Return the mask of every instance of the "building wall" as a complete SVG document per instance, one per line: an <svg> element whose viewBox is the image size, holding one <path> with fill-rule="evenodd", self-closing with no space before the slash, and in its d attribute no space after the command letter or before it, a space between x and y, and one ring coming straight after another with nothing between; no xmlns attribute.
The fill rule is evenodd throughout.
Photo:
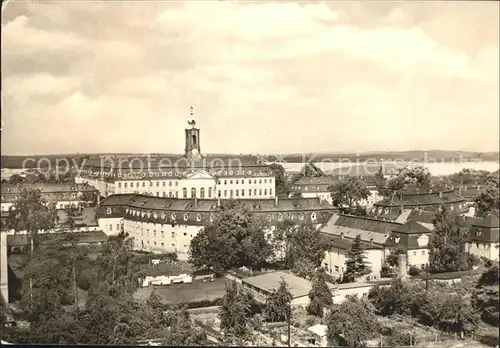
<svg viewBox="0 0 500 348"><path fill-rule="evenodd" d="M187 198L192 198L191 189L195 189L197 198L202 199L202 188L204 189L204 198L229 198L262 199L275 197L275 179L269 176L248 178L235 176L218 179L212 178L167 178L152 180L127 179L117 180L113 183L107 183L100 179L78 177L74 180L78 183L88 183L96 187L103 196L108 196L112 194L119 194L136 193L156 196L161 197L184 198L184 188L186 191Z"/></svg>
<svg viewBox="0 0 500 348"><path fill-rule="evenodd" d="M422 248L420 249L408 250L407 253L407 258L408 266L414 266L420 268L421 268L429 262L429 250L426 248Z"/></svg>
<svg viewBox="0 0 500 348"><path fill-rule="evenodd" d="M350 288L338 289L333 292L333 300L335 304L339 304L345 301L347 296L356 296L359 298L363 298L361 297L367 296L370 290L373 286L364 286L362 287L356 287Z"/></svg>
<svg viewBox="0 0 500 348"><path fill-rule="evenodd" d="M128 220L124 220L123 224L125 232L129 233L130 237L134 237L134 249L155 252L176 252L178 256L179 260L186 260L189 256L190 243L193 237L196 236L202 227L198 226L192 226L177 224L173 226L170 224L158 224L134 221Z"/></svg>
<svg viewBox="0 0 500 348"><path fill-rule="evenodd" d="M498 247L499 243L494 243L474 242L466 243L465 248L466 251L479 257L483 257L487 258L491 260L499 260L499 251Z"/></svg>
<svg viewBox="0 0 500 348"><path fill-rule="evenodd" d="M329 251L325 252L325 256L322 263L328 273L335 277L341 277L345 271L345 264L346 260L347 250L332 247ZM371 272L368 276L376 279L380 278L380 274L384 258L384 254L383 250L377 249L365 249L366 260L371 268Z"/></svg>
<svg viewBox="0 0 500 348"><path fill-rule="evenodd" d="M107 235L116 235L120 233L122 224L123 222L123 218L102 218L98 220L99 228Z"/></svg>

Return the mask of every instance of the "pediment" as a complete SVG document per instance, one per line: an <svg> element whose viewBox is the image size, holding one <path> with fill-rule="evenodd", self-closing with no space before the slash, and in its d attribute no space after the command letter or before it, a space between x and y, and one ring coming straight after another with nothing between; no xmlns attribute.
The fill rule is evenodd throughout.
<svg viewBox="0 0 500 348"><path fill-rule="evenodd" d="M188 179L216 179L211 174L206 171L202 170L196 170L198 171L193 171L187 174L186 177Z"/></svg>

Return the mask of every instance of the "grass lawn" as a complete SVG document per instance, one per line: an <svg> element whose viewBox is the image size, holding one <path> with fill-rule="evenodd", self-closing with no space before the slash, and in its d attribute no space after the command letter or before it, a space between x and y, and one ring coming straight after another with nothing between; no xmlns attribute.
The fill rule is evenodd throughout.
<svg viewBox="0 0 500 348"><path fill-rule="evenodd" d="M160 297L163 304L179 304L193 302L197 302L205 300L212 301L223 296L225 293L225 284L232 282L225 278L217 278L212 282L207 282L195 281L191 284L176 284L160 286L151 286L143 288L139 288L134 295L134 298L140 301L146 300L150 295L154 288Z"/></svg>

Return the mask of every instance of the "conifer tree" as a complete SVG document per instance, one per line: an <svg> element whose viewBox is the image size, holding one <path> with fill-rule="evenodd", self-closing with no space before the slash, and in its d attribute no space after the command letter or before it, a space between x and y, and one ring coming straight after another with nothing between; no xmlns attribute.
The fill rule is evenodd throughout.
<svg viewBox="0 0 500 348"><path fill-rule="evenodd" d="M248 319L251 313L251 305L252 297L238 288L237 283L233 281L232 285L226 286L226 292L222 300L221 311L219 315L221 332L222 330L226 336L234 336L238 337L248 334L248 329L247 325L249 320Z"/></svg>
<svg viewBox="0 0 500 348"><path fill-rule="evenodd" d="M325 309L333 305L332 293L326 282L324 269L320 268L316 272L312 285L312 287L309 293L310 302L307 308L308 313L315 316L322 317Z"/></svg>
<svg viewBox="0 0 500 348"><path fill-rule="evenodd" d="M287 321L291 315L290 307L292 299L293 299L288 287L287 283L282 279L278 288L268 295L265 306L264 315L267 320L272 322Z"/></svg>
<svg viewBox="0 0 500 348"><path fill-rule="evenodd" d="M346 270L344 274L343 281L344 283L354 282L356 278L358 278L368 274L371 272L371 268L368 264L366 260L366 256L361 246L361 240L360 235L357 235L347 255L346 264Z"/></svg>

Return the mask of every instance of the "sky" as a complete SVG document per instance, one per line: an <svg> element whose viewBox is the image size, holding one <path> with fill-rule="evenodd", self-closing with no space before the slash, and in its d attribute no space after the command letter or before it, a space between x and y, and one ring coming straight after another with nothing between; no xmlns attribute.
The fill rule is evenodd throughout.
<svg viewBox="0 0 500 348"><path fill-rule="evenodd" d="M346 1L188 1L29 1L11 0L2 11L2 154L30 154L110 152L183 153L184 133L192 105L200 134L201 153L239 153L356 152L440 149L449 150L499 151L499 3L495 1L392 2Z"/></svg>

